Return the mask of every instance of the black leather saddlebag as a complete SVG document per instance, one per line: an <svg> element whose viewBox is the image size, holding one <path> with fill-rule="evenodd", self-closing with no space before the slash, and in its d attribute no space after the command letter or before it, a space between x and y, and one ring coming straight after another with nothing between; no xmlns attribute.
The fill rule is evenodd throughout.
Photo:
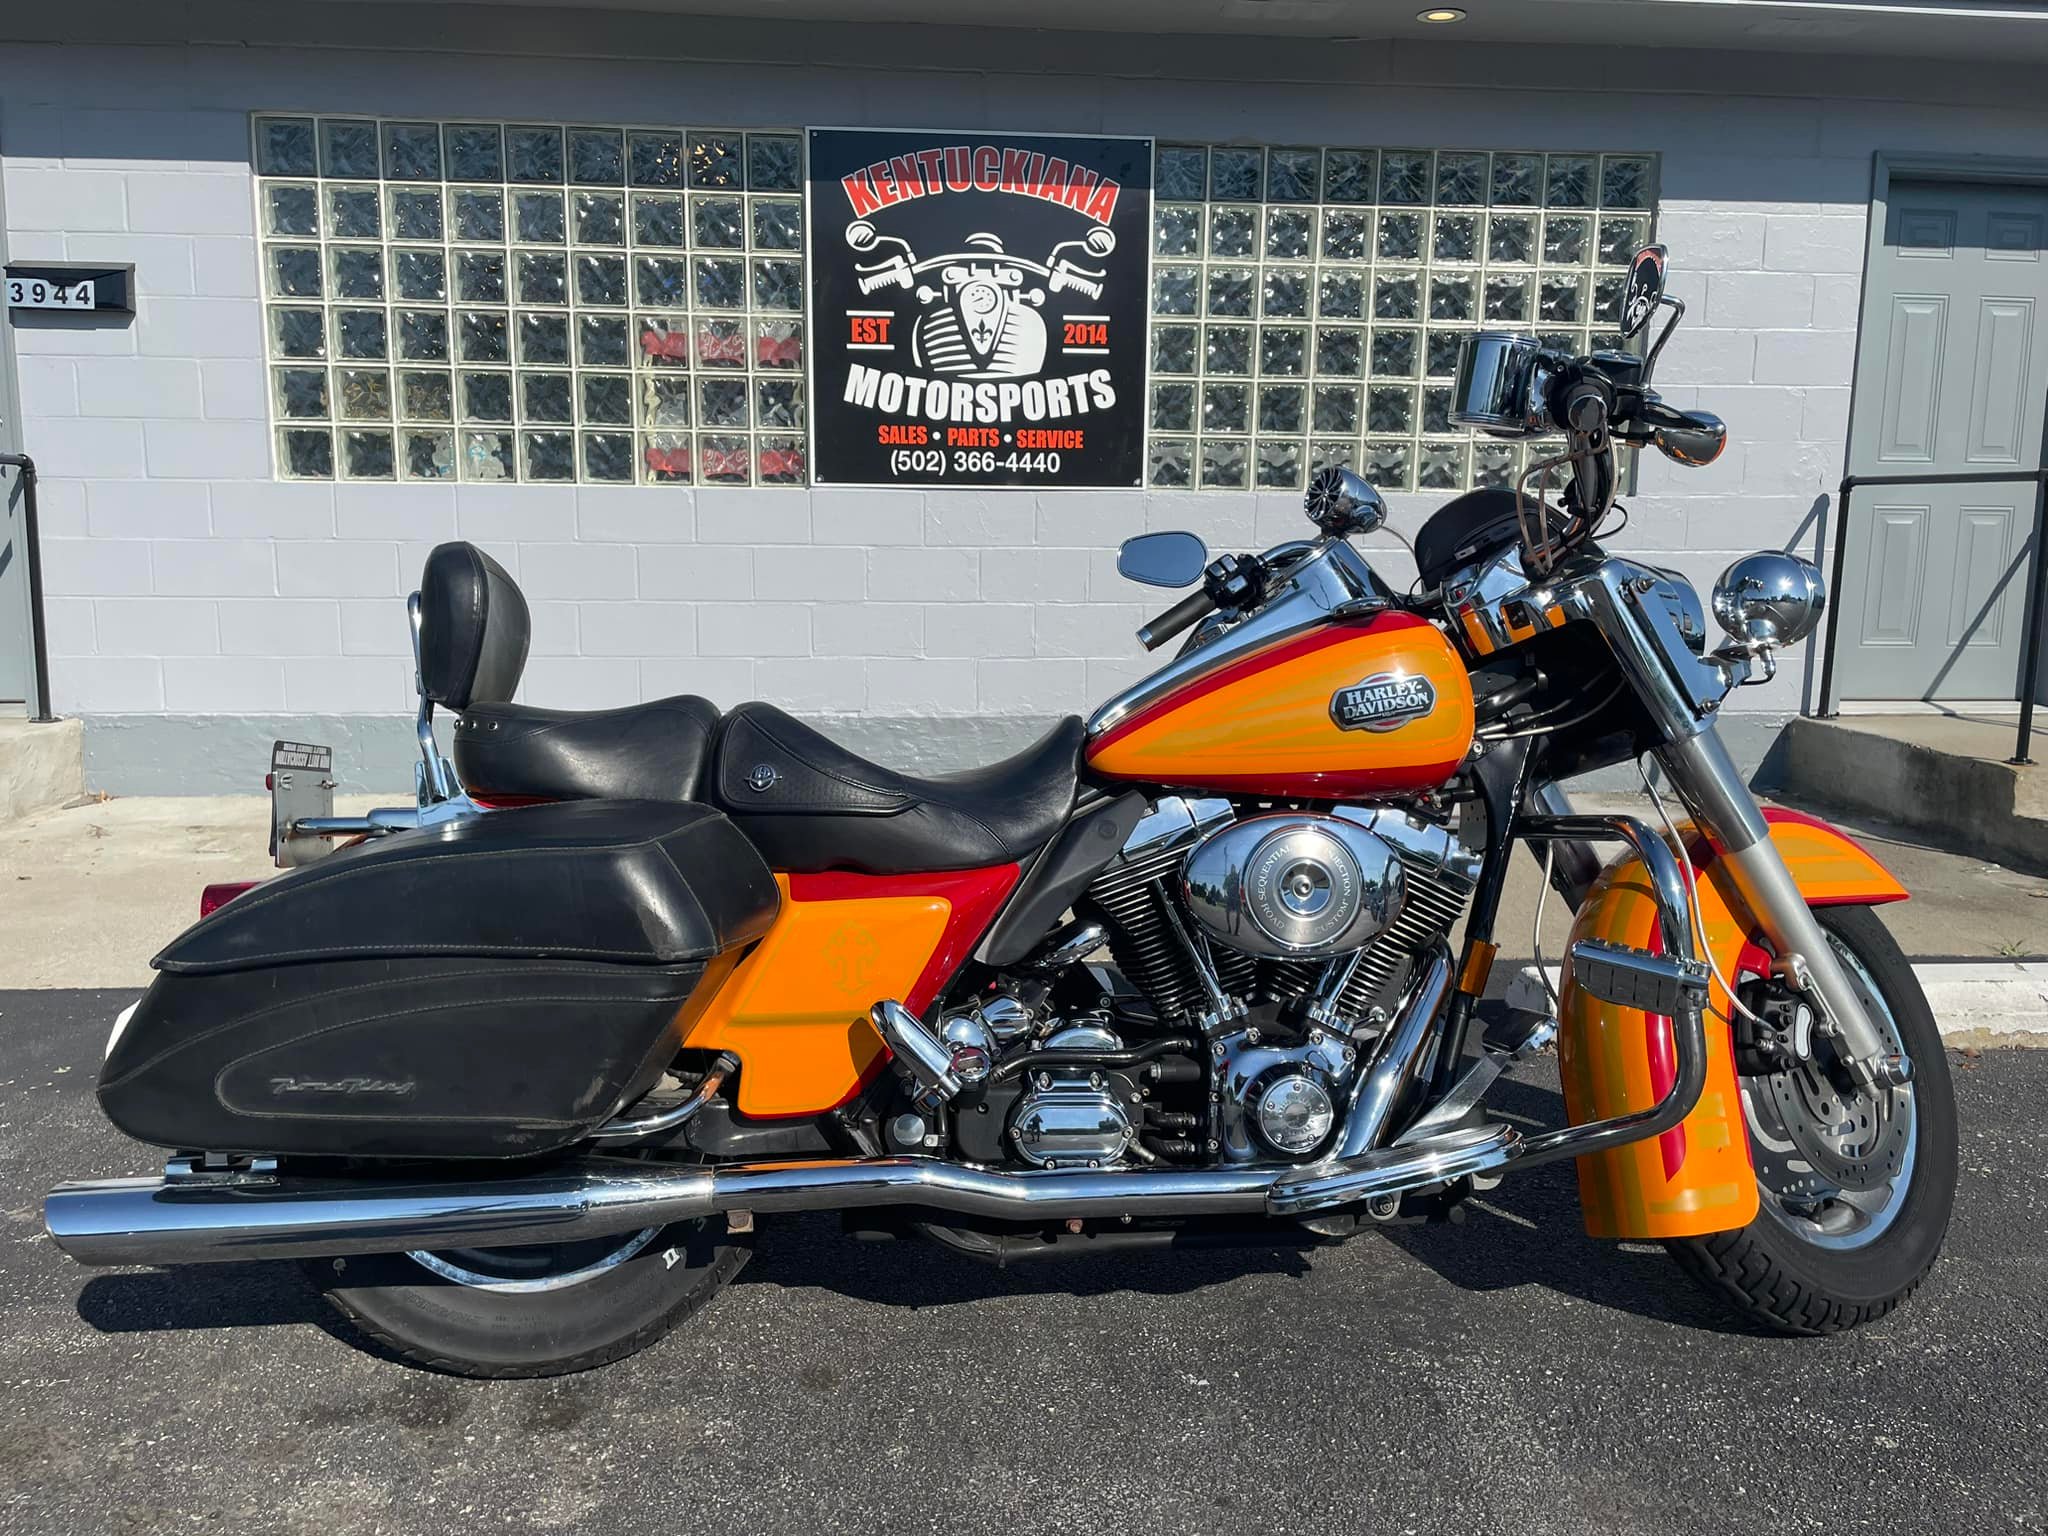
<svg viewBox="0 0 2048 1536"><path fill-rule="evenodd" d="M112 1123L133 1138L182 1150L433 1159L531 1156L575 1143L647 1090L674 1056L682 1011L701 982L721 980L737 951L766 931L779 906L775 881L752 846L719 812L698 804L582 801L510 810L372 841L268 881L196 924L155 958L159 974L114 1045L100 1076L99 1100Z"/></svg>

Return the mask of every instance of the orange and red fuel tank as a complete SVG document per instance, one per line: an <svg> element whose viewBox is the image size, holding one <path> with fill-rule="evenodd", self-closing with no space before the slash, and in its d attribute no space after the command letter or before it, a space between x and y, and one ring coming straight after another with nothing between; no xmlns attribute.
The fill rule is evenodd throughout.
<svg viewBox="0 0 2048 1536"><path fill-rule="evenodd" d="M1219 641L1214 666L1202 668L1199 651L1187 658L1181 678L1162 688L1146 683L1098 715L1087 750L1088 767L1098 776L1146 783L1305 798L1334 798L1424 790L1444 783L1470 750L1474 729L1474 699L1465 665L1441 631L1409 612L1385 611L1366 617L1335 621L1231 655Z"/></svg>

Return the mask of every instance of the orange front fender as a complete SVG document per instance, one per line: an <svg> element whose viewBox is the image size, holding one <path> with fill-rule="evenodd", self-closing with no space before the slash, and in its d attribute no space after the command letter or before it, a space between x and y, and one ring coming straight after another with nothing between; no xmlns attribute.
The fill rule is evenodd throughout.
<svg viewBox="0 0 2048 1536"><path fill-rule="evenodd" d="M1710 984L1706 1083L1696 1107L1679 1126L1661 1135L1577 1160L1585 1229L1595 1237L1642 1239L1697 1235L1745 1227L1757 1215L1758 1196L1734 1064L1729 999L1717 980ZM1605 1002L1577 988L1568 962L1560 992L1560 1067L1568 1118L1579 1124L1649 1108L1661 1099L1676 1073L1671 1020ZM1841 831L1800 813L1769 810L1772 840L1811 905L1871 905L1904 899L1908 893L1878 861ZM1581 905L1572 935L1655 951L1662 945L1651 880L1632 853L1608 866ZM1763 973L1769 965L1710 846L1689 828L1682 828L1695 863L1706 940L1720 975L1739 985L1742 975Z"/></svg>

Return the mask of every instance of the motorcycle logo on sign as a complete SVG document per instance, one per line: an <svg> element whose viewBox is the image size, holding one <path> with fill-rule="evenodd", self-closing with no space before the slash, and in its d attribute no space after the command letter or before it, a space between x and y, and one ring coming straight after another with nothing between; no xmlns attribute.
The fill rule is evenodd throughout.
<svg viewBox="0 0 2048 1536"><path fill-rule="evenodd" d="M1142 481L1146 242L1150 213L1151 141L1022 135L951 135L940 133L812 130L808 190L812 302L811 397L814 481L821 484L1138 485Z"/></svg>
<svg viewBox="0 0 2048 1536"><path fill-rule="evenodd" d="M1427 678L1383 671L1335 693L1330 700L1330 717L1340 729L1386 732L1433 712L1436 702L1435 688Z"/></svg>

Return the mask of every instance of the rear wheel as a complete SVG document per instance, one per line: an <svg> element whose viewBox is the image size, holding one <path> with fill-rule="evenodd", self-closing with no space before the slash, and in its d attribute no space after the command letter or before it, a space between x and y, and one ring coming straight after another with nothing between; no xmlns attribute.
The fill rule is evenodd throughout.
<svg viewBox="0 0 2048 1536"><path fill-rule="evenodd" d="M303 1261L303 1267L317 1287L358 1329L409 1361L436 1370L479 1378L565 1375L616 1361L655 1342L701 1307L744 1266L752 1240L725 1232L723 1218L707 1218L574 1243L491 1249L456 1249Z"/></svg>
<svg viewBox="0 0 2048 1536"><path fill-rule="evenodd" d="M1813 1061L1782 1071L1743 1075L1739 1082L1760 1198L1759 1214L1745 1229L1667 1243L1683 1268L1754 1321L1795 1335L1831 1333L1881 1317L1918 1287L1938 1254L1950 1216L1957 1176L1957 1129L1952 1083L1938 1028L1910 966L1882 922L1867 908L1829 908L1815 914L1879 1030L1914 1062L1914 1080L1896 1088L1874 1089L1852 1082L1817 1034Z"/></svg>

